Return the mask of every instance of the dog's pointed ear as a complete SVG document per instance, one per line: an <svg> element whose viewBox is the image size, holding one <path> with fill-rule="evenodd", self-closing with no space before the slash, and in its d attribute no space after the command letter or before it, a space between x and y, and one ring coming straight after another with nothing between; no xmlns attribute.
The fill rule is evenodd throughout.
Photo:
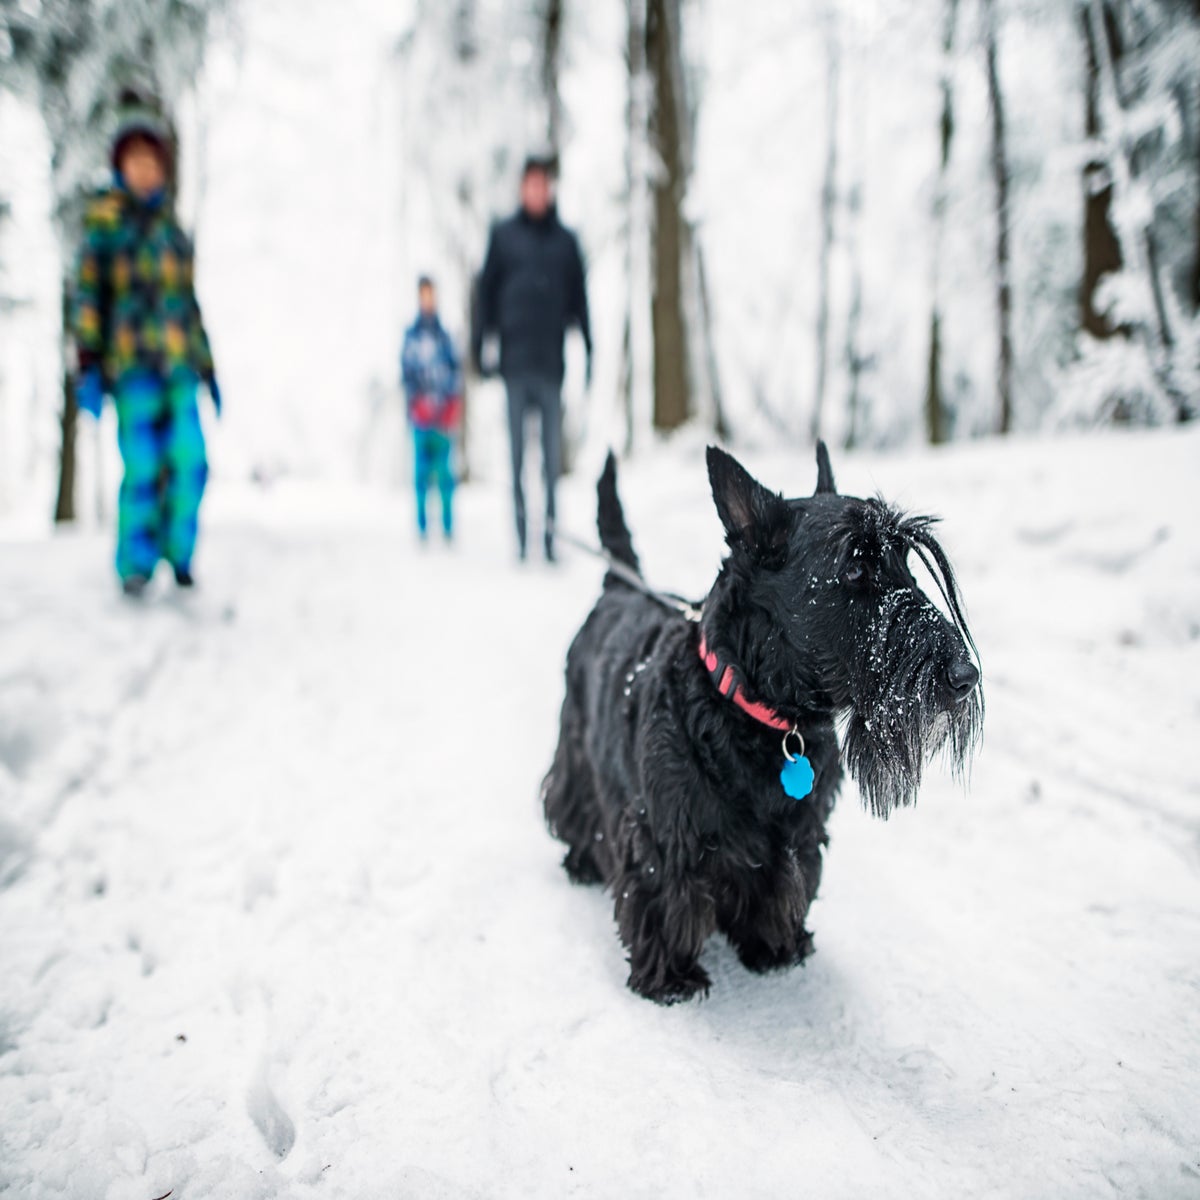
<svg viewBox="0 0 1200 1200"><path fill-rule="evenodd" d="M826 443L822 440L817 441L816 456L818 468L818 474L817 483L814 494L820 494L825 493L832 494L836 493L836 487Z"/></svg>
<svg viewBox="0 0 1200 1200"><path fill-rule="evenodd" d="M787 504L782 497L761 485L730 455L711 445L707 450L707 462L711 489L718 513L726 532L726 539L731 549L745 551L764 566L776 567L781 565L786 554L791 518Z"/></svg>

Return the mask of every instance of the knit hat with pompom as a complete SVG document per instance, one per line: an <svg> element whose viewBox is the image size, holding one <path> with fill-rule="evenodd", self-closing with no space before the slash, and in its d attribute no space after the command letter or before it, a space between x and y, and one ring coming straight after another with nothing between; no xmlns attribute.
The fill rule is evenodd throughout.
<svg viewBox="0 0 1200 1200"><path fill-rule="evenodd" d="M170 133L167 123L161 113L154 106L135 91L127 90L122 92L118 101L116 126L111 145L111 162L114 169L118 168L121 152L128 141L136 137L142 137L153 143L159 150L165 163L170 160Z"/></svg>

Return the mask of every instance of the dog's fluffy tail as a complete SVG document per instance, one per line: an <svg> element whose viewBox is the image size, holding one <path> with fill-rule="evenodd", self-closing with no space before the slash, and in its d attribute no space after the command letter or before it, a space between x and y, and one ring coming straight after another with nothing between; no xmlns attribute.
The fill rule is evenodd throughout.
<svg viewBox="0 0 1200 1200"><path fill-rule="evenodd" d="M624 516L616 485L616 462L615 457L610 450L598 486L598 528L601 544L612 557L640 574L640 566Z"/></svg>

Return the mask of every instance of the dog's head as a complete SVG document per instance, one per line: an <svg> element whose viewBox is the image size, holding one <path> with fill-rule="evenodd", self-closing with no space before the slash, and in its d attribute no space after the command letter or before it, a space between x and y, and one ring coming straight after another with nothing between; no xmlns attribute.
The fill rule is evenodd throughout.
<svg viewBox="0 0 1200 1200"><path fill-rule="evenodd" d="M945 747L956 770L963 769L982 729L983 703L975 646L968 630L953 570L932 532L933 518L906 516L879 500L838 495L825 445L817 449L818 481L813 496L788 500L760 485L731 455L710 446L707 460L712 491L731 551L711 598L719 608L719 639L738 661L759 698L786 713L828 712L845 716L844 757L870 809L879 816L915 799L925 759ZM922 591L910 568L913 556L927 569L944 599L945 614Z"/></svg>

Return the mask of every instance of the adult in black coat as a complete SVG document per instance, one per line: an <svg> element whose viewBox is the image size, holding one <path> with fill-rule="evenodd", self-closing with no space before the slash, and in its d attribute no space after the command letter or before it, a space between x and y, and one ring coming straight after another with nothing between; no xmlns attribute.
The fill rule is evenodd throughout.
<svg viewBox="0 0 1200 1200"><path fill-rule="evenodd" d="M546 503L545 553L548 560L554 560L555 488L561 465L563 346L567 328L577 325L587 348L587 375L590 383L592 350L583 261L575 234L558 220L553 193L553 159L532 156L525 161L521 181L520 206L516 213L493 227L483 269L479 278L473 352L476 368L484 372L482 356L484 338L494 333L499 339L499 372L506 384L512 463L513 492L519 555L525 559L527 525L522 476L526 419L532 411L540 415Z"/></svg>

